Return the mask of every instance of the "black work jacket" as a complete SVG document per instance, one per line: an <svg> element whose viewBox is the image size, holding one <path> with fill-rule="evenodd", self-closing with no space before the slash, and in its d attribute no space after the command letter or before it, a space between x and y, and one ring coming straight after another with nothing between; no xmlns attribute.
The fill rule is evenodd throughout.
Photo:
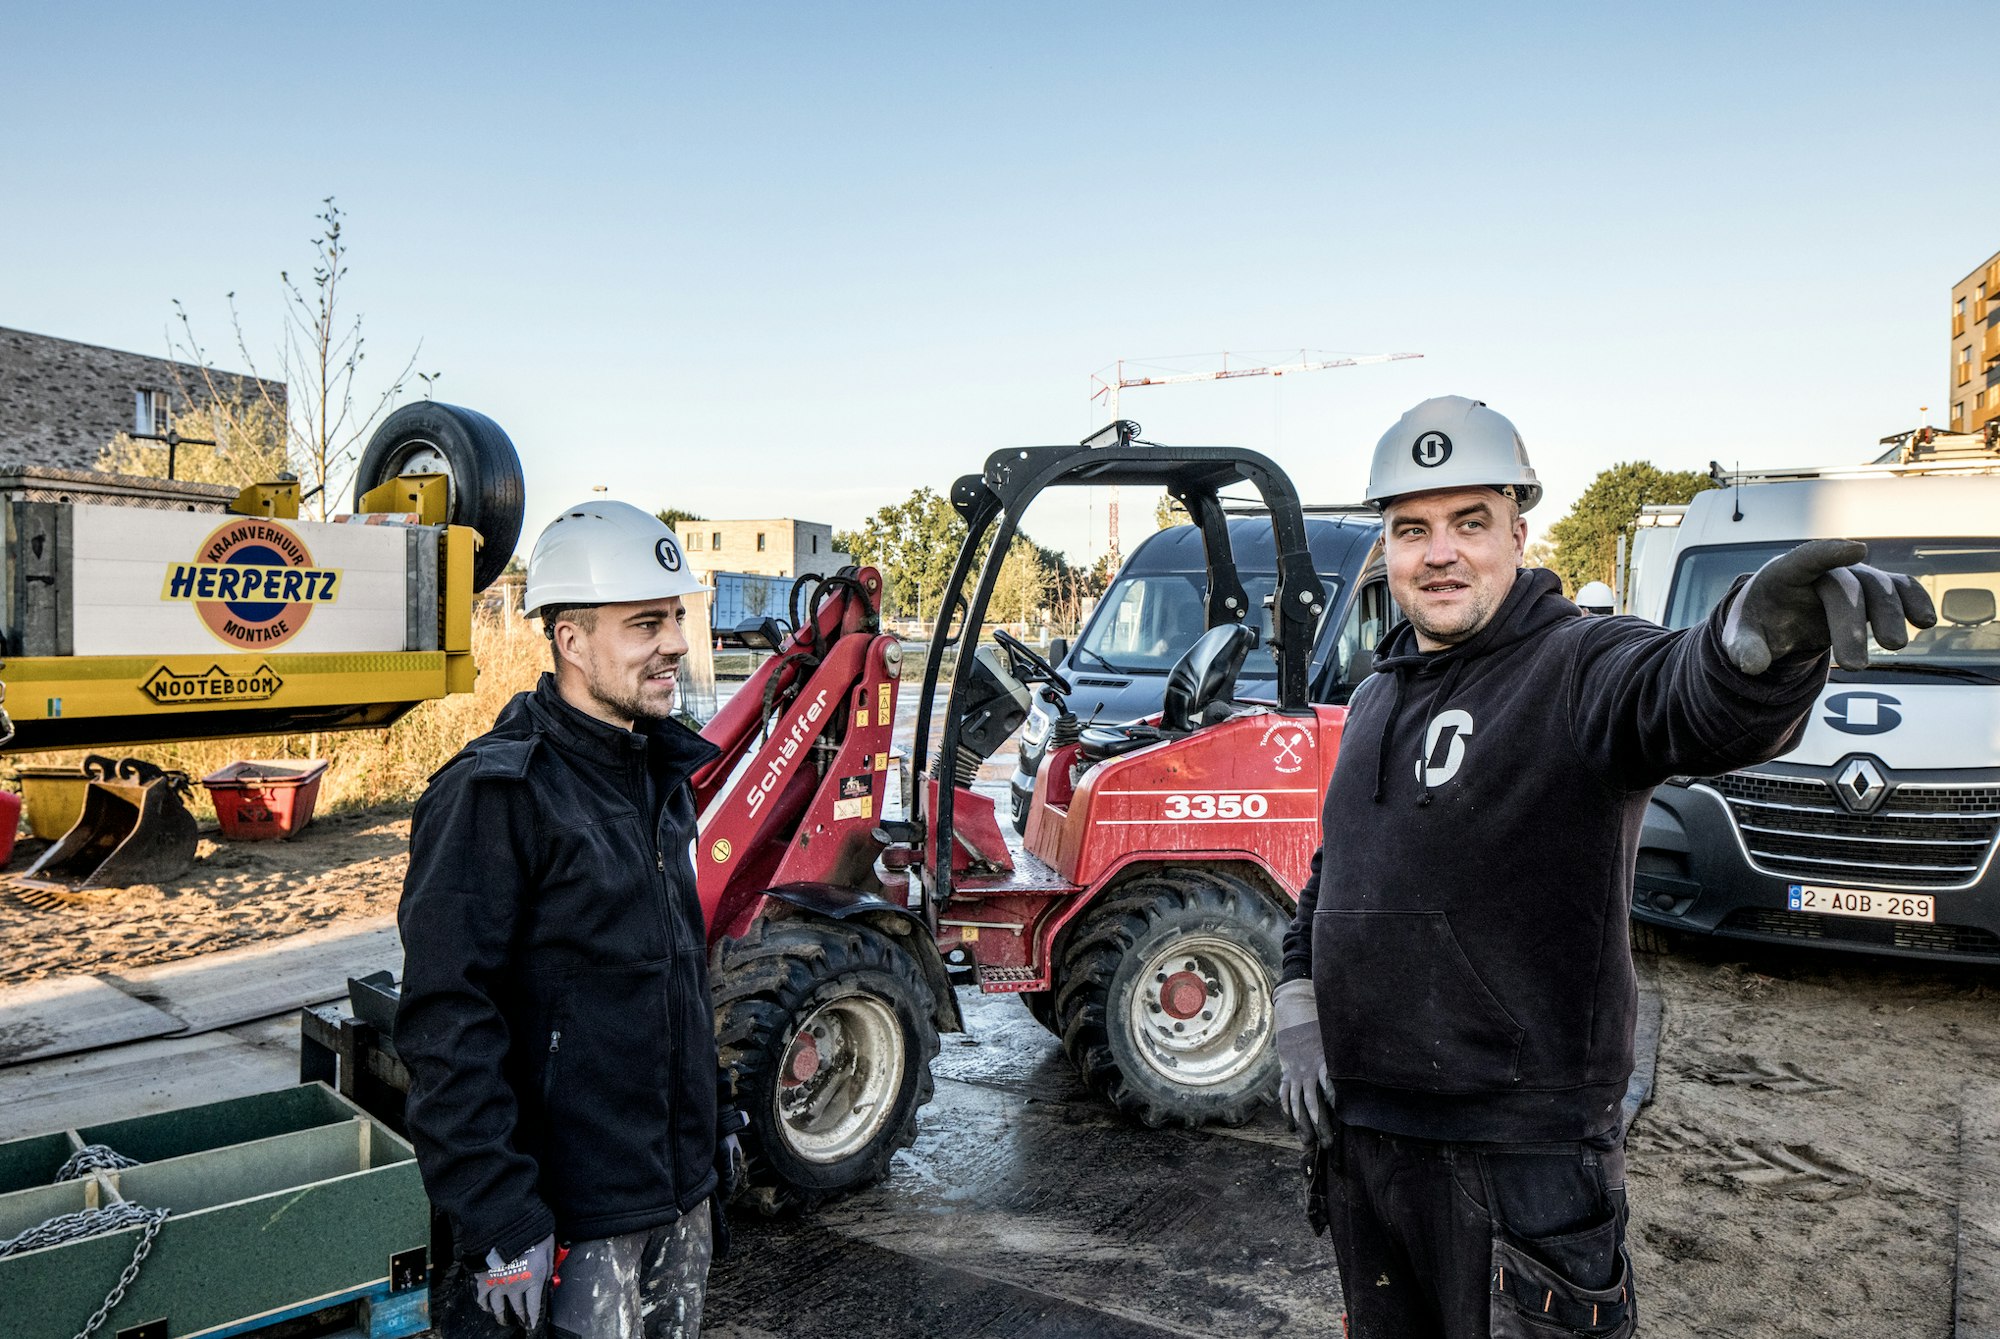
<svg viewBox="0 0 2000 1339"><path fill-rule="evenodd" d="M409 869L398 914L406 966L394 1042L412 1077L406 1119L429 1197L451 1220L459 1256L479 1260L492 1248L508 1259L552 1231L565 1240L593 1239L657 1227L699 1206L714 1188L718 1083L702 914L689 855L697 821L687 778L718 750L677 722L644 722L629 732L569 707L546 674L535 691L514 697L493 726L435 774L414 813Z"/></svg>

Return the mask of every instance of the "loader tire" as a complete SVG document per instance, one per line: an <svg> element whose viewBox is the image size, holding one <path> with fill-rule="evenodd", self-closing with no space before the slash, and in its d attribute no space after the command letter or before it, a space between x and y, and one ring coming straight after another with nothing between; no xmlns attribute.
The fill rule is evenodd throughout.
<svg viewBox="0 0 2000 1339"><path fill-rule="evenodd" d="M1279 1066L1272 1041L1272 994L1280 969L1285 919L1256 888L1230 872L1189 867L1164 867L1116 887L1070 933L1054 1003L1064 1045L1086 1084L1126 1114L1149 1126L1244 1123L1274 1092Z"/></svg>
<svg viewBox="0 0 2000 1339"><path fill-rule="evenodd" d="M749 1165L748 1183L737 1199L767 1215L809 1210L832 1196L868 1186L886 1177L892 1155L915 1140L917 1110L934 1095L930 1066L939 1049L932 992L917 963L888 937L866 926L813 919L758 921L743 938L723 942L715 974L716 1034L725 1086L750 1120L743 1141Z"/></svg>
<svg viewBox="0 0 2000 1339"><path fill-rule="evenodd" d="M506 569L520 536L525 506L524 482L519 457L507 434L492 420L472 410L432 401L408 404L390 414L374 432L360 458L355 482L355 506L367 491L406 473L445 473L449 479L448 523L474 528L482 540L474 561L473 590L484 590Z"/></svg>

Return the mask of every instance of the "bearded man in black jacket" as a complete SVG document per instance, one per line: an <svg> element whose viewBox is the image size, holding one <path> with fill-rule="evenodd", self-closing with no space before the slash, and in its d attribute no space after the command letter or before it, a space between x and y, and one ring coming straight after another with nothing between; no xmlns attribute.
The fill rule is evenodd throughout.
<svg viewBox="0 0 2000 1339"><path fill-rule="evenodd" d="M539 537L527 570L526 599L550 639L556 668L435 775L416 808L399 922L407 960L394 1041L412 1076L406 1118L430 1201L449 1218L456 1250L434 1321L449 1339L493 1333L509 1325L574 1339L681 1339L698 1334L711 1252L727 1242L720 1204L737 1164L737 1114L723 1108L707 975L705 923L689 853L697 822L688 778L719 751L670 717L684 652L682 597L701 591L672 532L659 519L625 503L599 500L568 509Z"/></svg>
<svg viewBox="0 0 2000 1339"><path fill-rule="evenodd" d="M1521 568L1528 510L1542 492L1514 424L1478 401L1444 396L1415 406L1378 443L1367 498L1382 510L1390 591L1407 619L1389 633L1351 707L1323 814L1323 844L1288 936L1275 1005L1283 1106L1313 1136L1352 1339L1500 1339L1531 1334L1630 1335L1638 1314L1628 1252L1621 1104L1633 1066L1636 984L1628 937L1628 904L1641 825L1651 790L1671 774L1715 774L1773 758L1793 746L1833 656L1844 667L1865 664L1867 632L1891 649L1936 620L1929 598L1911 579L1864 566L1865 546L1844 540L1806 543L1738 583L1705 623L1674 633L1634 618L1581 618L1550 571Z"/></svg>

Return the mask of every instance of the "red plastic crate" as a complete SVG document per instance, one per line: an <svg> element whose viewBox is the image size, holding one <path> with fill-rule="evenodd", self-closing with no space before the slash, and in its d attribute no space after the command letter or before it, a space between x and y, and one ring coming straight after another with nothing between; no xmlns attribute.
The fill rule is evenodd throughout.
<svg viewBox="0 0 2000 1339"><path fill-rule="evenodd" d="M237 762L203 778L216 810L225 839L242 841L290 838L311 822L322 776L328 764L323 760L310 762L246 760Z"/></svg>

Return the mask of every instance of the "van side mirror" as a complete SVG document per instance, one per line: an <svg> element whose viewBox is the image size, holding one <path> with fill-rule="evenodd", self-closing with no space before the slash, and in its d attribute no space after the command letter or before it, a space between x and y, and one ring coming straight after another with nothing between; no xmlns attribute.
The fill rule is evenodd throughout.
<svg viewBox="0 0 2000 1339"><path fill-rule="evenodd" d="M1052 639L1048 647L1046 657L1051 665L1059 667L1066 658L1069 652L1070 646L1067 638L1058 636Z"/></svg>

